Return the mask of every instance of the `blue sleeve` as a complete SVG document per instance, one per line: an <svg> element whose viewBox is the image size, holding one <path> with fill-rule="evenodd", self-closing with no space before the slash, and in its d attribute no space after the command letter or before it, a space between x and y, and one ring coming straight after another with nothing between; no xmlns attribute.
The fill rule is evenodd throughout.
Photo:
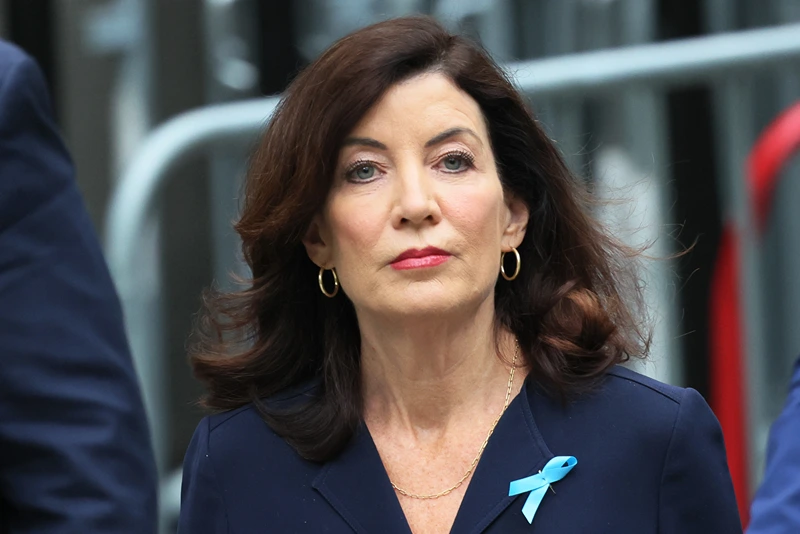
<svg viewBox="0 0 800 534"><path fill-rule="evenodd" d="M717 420L700 394L691 389L685 389L683 394L665 460L660 491L659 514L659 534L741 534L742 530L732 482L727 464L722 432Z"/></svg>
<svg viewBox="0 0 800 534"><path fill-rule="evenodd" d="M751 508L751 521L747 534L781 534L791 532L800 532L800 359L796 364L787 402L782 412L770 430L764 479L761 486L757 492Z"/></svg>
<svg viewBox="0 0 800 534"><path fill-rule="evenodd" d="M156 531L156 476L145 415L124 332L120 307L91 223L74 180L72 164L54 125L43 78L35 63L13 46L0 41L0 532L35 534L42 533L87 534L117 532L149 534Z"/></svg>
<svg viewBox="0 0 800 534"><path fill-rule="evenodd" d="M226 510L218 485L209 446L210 432L210 418L205 418L199 424L190 443L184 460L181 499L181 505L178 534L224 534L229 532Z"/></svg>

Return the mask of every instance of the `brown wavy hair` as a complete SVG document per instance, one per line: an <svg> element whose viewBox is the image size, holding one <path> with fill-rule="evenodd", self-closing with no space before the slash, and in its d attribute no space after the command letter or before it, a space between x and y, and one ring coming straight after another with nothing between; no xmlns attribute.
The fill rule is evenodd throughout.
<svg viewBox="0 0 800 534"><path fill-rule="evenodd" d="M632 357L646 354L649 343L636 267L637 252L620 245L592 215L593 204L581 181L574 177L510 80L477 43L448 32L430 17L407 17L375 24L342 38L291 82L251 159L245 187L241 218L235 226L243 242L243 255L253 274L241 291L227 294L208 292L191 357L196 376L208 387L205 406L223 411L254 402L268 424L304 457L322 462L340 453L360 423L362 411L359 328L352 304L344 293L332 299L324 297L317 286L318 269L309 259L301 241L314 215L322 208L330 188L341 142L393 83L433 70L446 76L479 104L486 121L499 174L506 193L523 200L531 213L525 237L518 249L523 260L518 278L511 283L499 278L494 291L497 328L506 328L516 336L536 387L563 399L591 388L611 367ZM311 381L319 385L305 402L276 403L263 400Z"/></svg>

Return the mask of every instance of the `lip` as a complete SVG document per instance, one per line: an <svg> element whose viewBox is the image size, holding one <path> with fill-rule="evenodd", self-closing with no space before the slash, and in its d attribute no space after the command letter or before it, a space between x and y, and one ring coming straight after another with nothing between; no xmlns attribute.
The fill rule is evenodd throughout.
<svg viewBox="0 0 800 534"><path fill-rule="evenodd" d="M421 249L409 249L400 254L392 261L391 265L394 269L403 270L438 266L447 261L451 254L441 249L434 247L428 247Z"/></svg>

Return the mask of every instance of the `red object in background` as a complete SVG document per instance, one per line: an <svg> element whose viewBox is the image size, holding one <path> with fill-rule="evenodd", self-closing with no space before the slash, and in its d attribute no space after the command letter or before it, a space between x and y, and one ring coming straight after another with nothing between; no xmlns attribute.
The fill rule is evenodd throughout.
<svg viewBox="0 0 800 534"><path fill-rule="evenodd" d="M722 234L711 290L710 359L711 391L710 404L720 422L724 436L728 462L736 494L738 507L743 526L747 523L749 510L749 491L748 476L745 395L744 365L743 359L744 341L741 329L738 286L738 249L736 237L731 224L726 224Z"/></svg>
<svg viewBox="0 0 800 534"><path fill-rule="evenodd" d="M711 370L711 405L723 428L729 464L743 526L747 524L749 517L749 491L747 434L748 430L746 405L745 352L742 318L739 297L738 246L739 239L734 225L728 221L723 229L711 290L710 362ZM788 109L766 128L752 149L747 162L747 186L759 237L765 230L781 168L800 147L800 102Z"/></svg>

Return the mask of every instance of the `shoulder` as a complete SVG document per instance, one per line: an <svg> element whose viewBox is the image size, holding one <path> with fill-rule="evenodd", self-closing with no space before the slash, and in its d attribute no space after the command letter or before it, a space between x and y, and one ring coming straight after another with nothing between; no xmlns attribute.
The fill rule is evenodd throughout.
<svg viewBox="0 0 800 534"><path fill-rule="evenodd" d="M624 367L618 366L609 372L601 390L605 392L607 397L614 400L609 407L611 416L617 413L630 417L635 421L645 421L644 428L657 426L669 431L671 438L678 426L704 426L711 430L719 430L719 423L704 398L694 389L675 386L663 383Z"/></svg>
<svg viewBox="0 0 800 534"><path fill-rule="evenodd" d="M696 390L667 385L625 368L615 367L605 374L595 388L564 403L549 398L537 392L530 400L534 419L548 448L555 454L576 456L586 486L613 488L613 492L591 495L596 505L610 510L620 502L626 503L626 509L636 510L661 532L702 533L711 532L720 533L741 532L733 488L728 468L722 434L718 421L701 395Z"/></svg>
<svg viewBox="0 0 800 534"><path fill-rule="evenodd" d="M701 395L696 390L667 385L625 368L616 367L605 375L595 389L563 404L538 395L531 405L537 425L551 451L577 457L587 480L603 481L613 479L617 481L616 499L641 510L649 510L663 532L740 532L733 489L728 469L722 434L718 421Z"/></svg>
<svg viewBox="0 0 800 534"><path fill-rule="evenodd" d="M199 424L195 435L202 434L207 454L216 467L226 470L230 465L243 461L250 461L268 451L272 454L281 454L289 457L295 454L285 441L272 430L262 417L257 406L252 402L239 408L207 416ZM264 404L272 408L290 408L311 398L317 393L319 386L318 381L309 381L270 397L262 400ZM246 457L253 454L253 458Z"/></svg>
<svg viewBox="0 0 800 534"><path fill-rule="evenodd" d="M616 418L619 424L630 426L632 432L648 437L653 437L666 444L668 448L667 460L672 459L681 442L691 441L699 452L705 445L722 450L724 462L724 449L720 424L706 401L700 393L694 389L674 386L663 383L623 367L616 367L608 375L605 385L608 396L615 400L608 407L609 417Z"/></svg>
<svg viewBox="0 0 800 534"><path fill-rule="evenodd" d="M53 112L50 97L44 76L36 61L11 43L0 40L0 131L6 144L13 138L18 138L18 144L30 137L36 137L41 144L44 137L49 143L58 136L53 134L57 131L53 118Z"/></svg>
<svg viewBox="0 0 800 534"><path fill-rule="evenodd" d="M25 52L13 44L0 39L0 100L15 96L15 89L23 86L32 90L38 98L45 97L46 91L43 76L36 62Z"/></svg>
<svg viewBox="0 0 800 534"><path fill-rule="evenodd" d="M694 389L674 386L663 383L621 366L617 366L610 371L600 391L601 395L593 399L597 402L605 396L610 402L605 407L600 401L600 407L606 409L609 418L613 418L623 425L630 425L632 431L658 436L661 441L666 440L671 450L675 450L675 440L689 437L693 435L698 438L705 436L713 441L721 443L722 434L718 420L703 397ZM698 440L698 447L703 440Z"/></svg>
<svg viewBox="0 0 800 534"><path fill-rule="evenodd" d="M588 410L613 431L606 434L604 458L625 458L625 468L631 468L627 476L641 492L650 488L656 499L659 532L741 532L736 500L727 461L723 437L719 422L702 396L694 389L669 386L624 368L616 368L609 373L596 395L588 397L586 402L596 408ZM588 438L597 447L599 441Z"/></svg>
<svg viewBox="0 0 800 534"><path fill-rule="evenodd" d="M15 45L9 42L0 39L0 79L4 79L7 74L12 72L21 65L26 65L32 63L31 58L23 51Z"/></svg>
<svg viewBox="0 0 800 534"><path fill-rule="evenodd" d="M574 446L584 449L611 450L627 450L640 456L645 450L655 459L665 457L676 429L680 426L697 425L713 430L719 426L713 414L701 395L696 390L668 385L618 365L609 371L592 390L579 396L564 404L537 393L531 400L532 410L546 440L562 450L568 450Z"/></svg>
<svg viewBox="0 0 800 534"><path fill-rule="evenodd" d="M651 415L662 414L670 417L676 415L678 410L688 395L697 394L694 390L671 385L659 381L622 366L615 366L607 374L594 394L589 394L587 399L596 402L600 402L605 399L610 401L607 407L611 409L623 409L634 412L645 412Z"/></svg>
<svg viewBox="0 0 800 534"><path fill-rule="evenodd" d="M229 532L228 520L234 526L244 518L252 517L256 510L263 511L265 502L277 503L298 502L305 498L313 480L319 469L318 465L303 459L261 419L258 408L252 403L234 410L205 417L197 427L184 459L180 531L195 532ZM316 386L312 384L263 400L267 404L291 406L314 392Z"/></svg>
<svg viewBox="0 0 800 534"><path fill-rule="evenodd" d="M622 366L614 366L607 374L607 380L604 386L614 388L630 389L629 391L642 395L646 398L661 399L678 403L686 389L664 383Z"/></svg>
<svg viewBox="0 0 800 534"><path fill-rule="evenodd" d="M64 146L54 119L51 103L44 77L36 62L12 44L0 40L0 202L4 203L0 212L0 231L25 216L27 212L43 204L49 199L68 189L74 181L71 160ZM73 192L73 199L79 199L76 188Z"/></svg>
<svg viewBox="0 0 800 534"><path fill-rule="evenodd" d="M257 406L253 403L249 403L239 408L207 416L206 418L208 427L210 433L221 433L246 431L253 425L262 426L256 421L263 422ZM279 393L261 400L265 405L275 408L290 408L312 398L318 393L320 385L318 380L309 380Z"/></svg>
<svg viewBox="0 0 800 534"><path fill-rule="evenodd" d="M664 425L674 421L681 411L689 410L693 413L698 407L707 406L701 395L694 389L675 386L664 383L622 366L615 366L606 375L595 389L576 400L576 406L582 406L596 416L607 416L613 418L625 417L633 421L641 421L647 423L643 426Z"/></svg>

